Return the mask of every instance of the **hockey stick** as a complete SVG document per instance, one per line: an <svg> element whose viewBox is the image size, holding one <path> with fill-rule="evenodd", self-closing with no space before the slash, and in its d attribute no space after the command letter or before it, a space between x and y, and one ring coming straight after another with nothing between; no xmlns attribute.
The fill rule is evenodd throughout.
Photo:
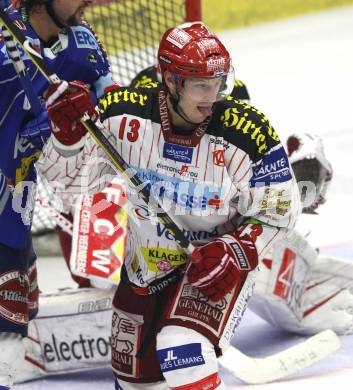
<svg viewBox="0 0 353 390"><path fill-rule="evenodd" d="M257 384L270 382L284 378L297 372L318 362L340 348L340 340L332 330L325 330L290 348L270 356L263 358L252 358L245 355L235 348L229 348L218 360L222 367L244 382L250 384Z"/></svg>
<svg viewBox="0 0 353 390"><path fill-rule="evenodd" d="M190 255L195 249L191 243L184 235L182 231L164 210L160 204L151 194L144 183L139 178L137 172L130 168L102 132L90 118L87 114L81 120L82 124L102 149L110 160L119 171L121 171L137 190L139 194L147 205L155 210L156 217L167 229L172 235L177 243ZM61 82L59 78L49 67L42 56L32 46L30 42L16 26L2 8L0 8L0 18L5 27L26 53L42 74L51 84Z"/></svg>
<svg viewBox="0 0 353 390"><path fill-rule="evenodd" d="M8 31L3 24L1 27L1 32L3 36L7 51L8 54L19 77L22 87L27 98L30 104L32 112L37 116L43 111L38 98L33 89L31 79L27 73L26 68L20 56L20 54L17 48L16 43L9 31Z"/></svg>
<svg viewBox="0 0 353 390"><path fill-rule="evenodd" d="M132 170L121 157L112 145L89 117L85 115L81 122L107 155L117 169L122 172L137 189L144 201L150 206L151 199L154 207L158 208L156 215L159 220L173 236L176 242L189 253L193 253L194 247L184 235L180 229L169 216L165 211L160 211L162 208L159 203L153 198L148 190L138 177L136 172L131 172ZM50 83L61 82L57 75L50 70L42 56L32 47L29 41L25 38L23 34L12 22L12 21L0 7L0 18L3 22L5 26L24 50L44 76ZM294 362L289 362L288 370L279 372L273 379L278 379L312 364L320 359L314 361L307 359L306 365L300 366ZM258 367L264 379L271 378L269 371L273 368L267 364ZM234 367L232 373L237 376L242 377L242 372L238 372L238 368ZM315 339L313 343L320 348L320 344ZM238 352L232 347L229 354L225 356L230 356L231 351ZM312 351L318 354L318 351L314 350L314 346L312 346ZM328 352L320 358L327 356ZM251 378L246 379L251 383ZM302 356L296 356L298 360ZM246 380L245 376L243 375L244 380ZM232 362L236 365L238 363Z"/></svg>

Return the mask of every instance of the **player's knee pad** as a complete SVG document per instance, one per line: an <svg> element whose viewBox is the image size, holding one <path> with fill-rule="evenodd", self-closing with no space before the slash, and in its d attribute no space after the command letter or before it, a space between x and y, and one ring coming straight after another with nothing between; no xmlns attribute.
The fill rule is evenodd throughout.
<svg viewBox="0 0 353 390"><path fill-rule="evenodd" d="M8 332L0 332L0 389L2 385L3 386L11 387L13 385L15 378L18 373L19 367L19 363L23 361L24 357L24 347L22 341L22 336L19 334Z"/></svg>
<svg viewBox="0 0 353 390"><path fill-rule="evenodd" d="M179 326L165 326L157 335L157 354L161 369L168 386L172 389L178 389L181 385L184 390L200 389L205 388L210 389L220 389L224 388L221 382L218 372L218 362L213 344L203 335L191 329Z"/></svg>
<svg viewBox="0 0 353 390"><path fill-rule="evenodd" d="M115 390L168 390L168 386L167 386L166 382L146 383L133 383L124 381L120 379L116 379L115 386Z"/></svg>

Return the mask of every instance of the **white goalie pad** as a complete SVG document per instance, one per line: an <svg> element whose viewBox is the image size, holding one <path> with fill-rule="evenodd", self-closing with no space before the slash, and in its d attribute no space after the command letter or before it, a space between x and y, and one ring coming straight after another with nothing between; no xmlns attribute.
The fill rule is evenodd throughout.
<svg viewBox="0 0 353 390"><path fill-rule="evenodd" d="M306 239L297 232L293 231L284 239L276 244L275 248L266 258L261 260L259 273L256 281L254 294L249 303L249 308L268 322L285 330L306 335L312 335L329 328L339 334L353 333L353 263L336 258L320 257L315 250L311 247Z"/></svg>
<svg viewBox="0 0 353 390"><path fill-rule="evenodd" d="M267 254L266 258L261 259L260 264L260 271L257 276L254 294L249 303L249 308L268 322L281 328L292 331L298 331L303 309L302 297L309 279L310 268L314 265L317 257L317 253L299 233L292 231L285 238L278 242L271 252Z"/></svg>
<svg viewBox="0 0 353 390"><path fill-rule="evenodd" d="M353 263L352 261L331 257L323 257L319 256L315 265L311 270L308 282L303 299L303 310L301 324L303 328L309 330L312 334L324 328L332 329L339 334L349 334L353 333Z"/></svg>
<svg viewBox="0 0 353 390"><path fill-rule="evenodd" d="M47 375L63 373L76 370L97 368L110 365L110 345L111 311L112 299L115 288L102 290L90 288L92 289L65 290L54 294L40 295L39 316L30 322L28 337L23 339L25 350L22 367L18 372L15 382L17 383Z"/></svg>

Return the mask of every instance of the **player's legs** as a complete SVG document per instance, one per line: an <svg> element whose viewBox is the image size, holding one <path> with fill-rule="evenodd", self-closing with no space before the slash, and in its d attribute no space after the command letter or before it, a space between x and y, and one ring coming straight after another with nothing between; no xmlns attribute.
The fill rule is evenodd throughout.
<svg viewBox="0 0 353 390"><path fill-rule="evenodd" d="M196 330L170 324L163 324L164 316L168 309L170 298L174 296L176 285L166 287L161 294L142 296L137 295L130 287L122 282L118 287L113 301L112 332L111 344L112 348L112 366L121 390L144 389L147 384L151 389L161 390L165 385L170 389L185 389L194 390L206 388L211 389L224 389L219 377L217 359L214 345L208 338ZM167 383L162 383L164 378ZM177 365L172 363L178 361Z"/></svg>
<svg viewBox="0 0 353 390"><path fill-rule="evenodd" d="M31 242L26 249L20 250L14 249L0 243L0 352L0 385L6 388L11 386L15 377L17 368L17 363L23 361L24 348L22 342L22 336L27 335L28 325L29 318L33 318L36 314L38 307L38 290L36 278L35 256Z"/></svg>
<svg viewBox="0 0 353 390"><path fill-rule="evenodd" d="M163 375L170 389L196 390L206 388L210 390L215 389L225 389L218 374L218 367L217 358L213 344L204 336L195 330L179 326L164 326L157 335L157 355Z"/></svg>

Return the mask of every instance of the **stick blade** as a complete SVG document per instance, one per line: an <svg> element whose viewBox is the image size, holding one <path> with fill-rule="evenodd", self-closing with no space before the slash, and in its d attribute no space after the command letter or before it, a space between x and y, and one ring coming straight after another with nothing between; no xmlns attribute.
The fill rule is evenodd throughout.
<svg viewBox="0 0 353 390"><path fill-rule="evenodd" d="M219 363L228 371L236 377L246 383L251 384L257 384L270 382L284 378L295 373L320 361L340 348L341 342L335 333L331 330L325 330L310 338L296 345L278 353L264 358L254 358L248 357L232 347L228 348L224 355L219 359Z"/></svg>

